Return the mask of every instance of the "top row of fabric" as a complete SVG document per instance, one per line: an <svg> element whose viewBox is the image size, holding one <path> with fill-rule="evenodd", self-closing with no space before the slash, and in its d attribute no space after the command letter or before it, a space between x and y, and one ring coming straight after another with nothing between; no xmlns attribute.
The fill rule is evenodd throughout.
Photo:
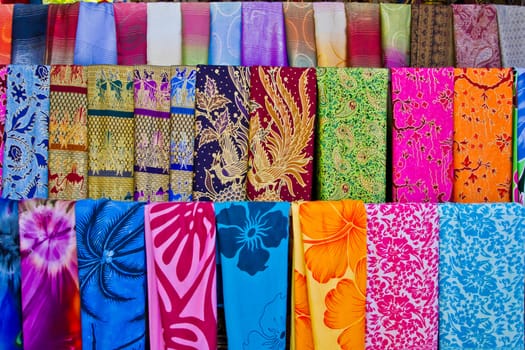
<svg viewBox="0 0 525 350"><path fill-rule="evenodd" d="M207 64L220 65L318 67L447 67L525 67L525 7L505 5L422 5L324 2L312 3L276 2L172 3L92 3L83 2L65 5L13 4L0 5L0 64L53 64L188 65Z"/></svg>

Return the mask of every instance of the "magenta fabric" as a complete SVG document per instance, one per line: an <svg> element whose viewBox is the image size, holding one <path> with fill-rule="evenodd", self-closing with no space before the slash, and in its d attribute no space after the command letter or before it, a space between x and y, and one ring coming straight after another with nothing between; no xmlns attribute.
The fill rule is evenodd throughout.
<svg viewBox="0 0 525 350"><path fill-rule="evenodd" d="M114 10L117 41L118 65L138 65L147 63L147 41L146 37L147 33L147 3L114 3Z"/></svg>
<svg viewBox="0 0 525 350"><path fill-rule="evenodd" d="M412 204L397 203L393 204L366 204L367 220L367 285L366 308L366 350L403 349L418 349L433 350L438 348L438 276L439 254L439 218L437 204L421 203Z"/></svg>
<svg viewBox="0 0 525 350"><path fill-rule="evenodd" d="M400 202L445 202L451 200L453 180L453 129L454 125L453 110L454 86L454 68L392 68L392 98L393 112L392 139L393 201Z"/></svg>

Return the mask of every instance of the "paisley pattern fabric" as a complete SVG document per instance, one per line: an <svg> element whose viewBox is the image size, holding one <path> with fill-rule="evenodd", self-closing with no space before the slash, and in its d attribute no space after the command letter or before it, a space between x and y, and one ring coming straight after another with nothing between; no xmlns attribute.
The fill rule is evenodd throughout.
<svg viewBox="0 0 525 350"><path fill-rule="evenodd" d="M378 350L389 349L438 349L438 275L439 249L439 218L436 204L371 204L366 206L368 248L367 259L367 270L368 274L366 308L366 349Z"/></svg>
<svg viewBox="0 0 525 350"><path fill-rule="evenodd" d="M193 199L201 201L241 201L246 199L246 177L248 162L249 95L250 81L249 68L228 66L199 66L196 81L196 111L194 175L193 188Z"/></svg>
<svg viewBox="0 0 525 350"><path fill-rule="evenodd" d="M386 198L386 122L388 74L387 69L361 68L317 68L318 94L318 127L316 157L316 175L317 179L316 198L320 200L353 198L369 202L384 202Z"/></svg>
<svg viewBox="0 0 525 350"><path fill-rule="evenodd" d="M313 158L314 148L314 129L317 97L315 68L266 67L250 67L251 86L250 91L251 110L250 115L250 135L249 162L247 178L247 192L249 200L280 201L310 200L312 196Z"/></svg>
<svg viewBox="0 0 525 350"><path fill-rule="evenodd" d="M117 61L119 65L147 64L147 3L116 3L113 5L114 9L116 30L117 55Z"/></svg>
<svg viewBox="0 0 525 350"><path fill-rule="evenodd" d="M49 91L50 75L49 66L11 65L8 67L7 112L5 124L5 142L2 179L3 185L2 197L12 199L35 198L47 198L48 192L48 143L49 103Z"/></svg>
<svg viewBox="0 0 525 350"><path fill-rule="evenodd" d="M167 201L169 188L170 146L171 129L170 114L170 68L161 66L136 66L134 73L134 98L135 130L134 135L135 149L134 184L135 182L134 200L139 201L153 202L160 201Z"/></svg>
<svg viewBox="0 0 525 350"><path fill-rule="evenodd" d="M439 348L444 350L453 349L523 349L524 339L524 303L523 305L525 263L523 227L525 226L525 207L518 204L444 204L439 207L440 220L439 297Z"/></svg>
<svg viewBox="0 0 525 350"><path fill-rule="evenodd" d="M182 42L181 31L182 29L180 3L147 3L147 63L151 65L180 65L182 61Z"/></svg>
<svg viewBox="0 0 525 350"><path fill-rule="evenodd" d="M144 205L140 203L127 203L101 199L96 201L92 200L81 200L76 203L76 218L79 270L82 329L82 343L84 348L97 350L114 349L146 349L145 335L146 331L146 276L144 236Z"/></svg>
<svg viewBox="0 0 525 350"><path fill-rule="evenodd" d="M516 83L517 105L516 114L514 120L514 136L513 143L514 147L513 162L513 201L525 204L525 68L518 68L516 71Z"/></svg>
<svg viewBox="0 0 525 350"><path fill-rule="evenodd" d="M512 168L512 130L513 108L513 73L511 69L479 69L471 68L463 69L455 68L454 103L454 175L453 202L510 202Z"/></svg>
<svg viewBox="0 0 525 350"><path fill-rule="evenodd" d="M88 190L88 197L96 199L101 198L108 198L116 200L131 200L133 196L134 184L133 180L134 158L134 91L133 68L124 66L98 66L94 65L88 67L88 133L89 155Z"/></svg>
<svg viewBox="0 0 525 350"><path fill-rule="evenodd" d="M382 67L381 39L380 22L380 15L379 4L351 2L345 4L347 25L347 66L356 67Z"/></svg>
<svg viewBox="0 0 525 350"><path fill-rule="evenodd" d="M85 68L81 66L54 65L51 69L50 86L50 110L49 133L49 198L69 200L87 198L88 154L87 109L87 76Z"/></svg>
<svg viewBox="0 0 525 350"><path fill-rule="evenodd" d="M0 8L0 31L4 34L0 36L0 64L7 64L11 63L12 41L12 29L14 4L4 4Z"/></svg>
<svg viewBox="0 0 525 350"><path fill-rule="evenodd" d="M228 346L229 350L254 350L269 349L282 350L286 349L288 273L289 212L290 203L254 202L244 202L242 203L215 203L217 230L222 271L224 300Z"/></svg>
<svg viewBox="0 0 525 350"><path fill-rule="evenodd" d="M79 13L79 2L72 4L53 4L49 5L47 24L46 63L50 65L72 65L74 61L74 53L77 29Z"/></svg>
<svg viewBox="0 0 525 350"><path fill-rule="evenodd" d="M453 109L454 87L454 68L392 68L392 91L393 118L392 127L392 163L393 201L400 202L445 202L450 201L452 195L453 173L453 134L454 124Z"/></svg>
<svg viewBox="0 0 525 350"><path fill-rule="evenodd" d="M181 3L182 31L182 64L189 65L208 64L209 37L210 31L210 3L186 2Z"/></svg>
<svg viewBox="0 0 525 350"><path fill-rule="evenodd" d="M317 67L317 59L315 37L315 27L313 7L312 3L284 2L283 9L286 33L287 53L290 66L295 67Z"/></svg>
<svg viewBox="0 0 525 350"><path fill-rule="evenodd" d="M214 65L240 65L241 61L241 28L242 2L214 2L210 4L210 31L209 64Z"/></svg>
<svg viewBox="0 0 525 350"><path fill-rule="evenodd" d="M146 207L145 224L148 271L148 303L150 331L149 335L151 349L173 349L184 348L217 350L216 258L216 238L215 213L212 203L195 202L193 203L165 203L153 204Z"/></svg>
<svg viewBox="0 0 525 350"><path fill-rule="evenodd" d="M19 202L19 223L20 237L22 306L23 324L23 348L28 350L53 349L82 349L79 288L76 233L75 228L75 202L47 200L26 200Z"/></svg>
<svg viewBox="0 0 525 350"><path fill-rule="evenodd" d="M0 193L2 192L3 184L2 176L3 170L4 155L5 143L5 130L7 98L7 65L0 65Z"/></svg>
<svg viewBox="0 0 525 350"><path fill-rule="evenodd" d="M11 64L32 65L43 64L46 50L46 34L48 14L48 6L39 4L15 4L13 12L12 29L12 47Z"/></svg>
<svg viewBox="0 0 525 350"><path fill-rule="evenodd" d="M384 67L390 68L393 67L406 67L410 66L410 35L411 13L411 5L405 4L393 4L381 3L380 8L383 57Z"/></svg>
<svg viewBox="0 0 525 350"><path fill-rule="evenodd" d="M315 37L317 56L317 65L320 67L346 67L346 20L344 4L333 2L313 2L315 25Z"/></svg>
<svg viewBox="0 0 525 350"><path fill-rule="evenodd" d="M522 20L525 16L525 8L521 6L495 5L497 13L497 23L498 25L502 65L504 67L525 67L525 58L522 53L525 51L525 22Z"/></svg>

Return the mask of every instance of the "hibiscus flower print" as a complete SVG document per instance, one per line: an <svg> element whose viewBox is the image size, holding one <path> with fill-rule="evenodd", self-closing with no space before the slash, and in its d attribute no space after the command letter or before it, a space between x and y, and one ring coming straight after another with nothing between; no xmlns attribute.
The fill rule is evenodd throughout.
<svg viewBox="0 0 525 350"><path fill-rule="evenodd" d="M286 296L278 293L264 308L264 310L259 320L259 329L250 332L247 339L243 345L243 350L262 350L266 349L271 350L280 350L286 348L286 313L281 312L283 305L286 305Z"/></svg>

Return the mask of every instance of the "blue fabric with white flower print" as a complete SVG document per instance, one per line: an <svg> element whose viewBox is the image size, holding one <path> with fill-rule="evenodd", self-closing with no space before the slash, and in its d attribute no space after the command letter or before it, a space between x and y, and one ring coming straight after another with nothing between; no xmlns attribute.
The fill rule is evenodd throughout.
<svg viewBox="0 0 525 350"><path fill-rule="evenodd" d="M228 347L232 350L241 349L245 350L286 349L286 317L287 313L289 220L290 203L248 202L236 203L215 203L219 249L222 267L224 302Z"/></svg>
<svg viewBox="0 0 525 350"><path fill-rule="evenodd" d="M525 207L512 203L505 204L442 204L439 208L440 217L439 308L440 319L439 328L439 346L441 350L454 349L487 349L496 350L511 349L515 350L524 349L524 294L525 254L524 247Z"/></svg>

